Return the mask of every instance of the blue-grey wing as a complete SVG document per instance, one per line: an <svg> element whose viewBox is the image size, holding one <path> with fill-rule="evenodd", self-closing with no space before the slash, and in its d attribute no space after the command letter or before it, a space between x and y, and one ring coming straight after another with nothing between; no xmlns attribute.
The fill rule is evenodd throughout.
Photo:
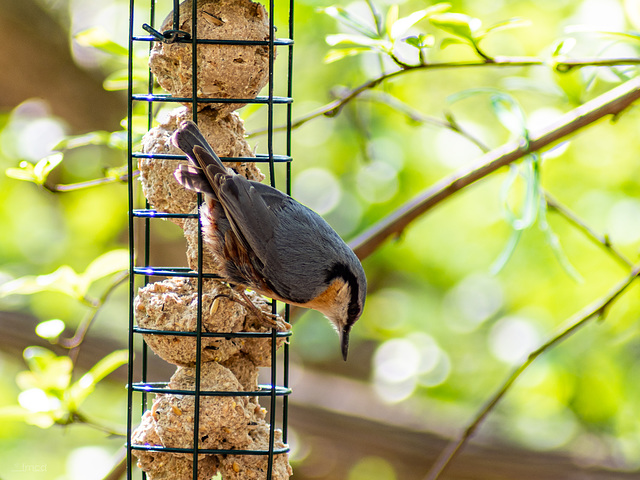
<svg viewBox="0 0 640 480"><path fill-rule="evenodd" d="M254 265L261 270L262 277L268 280L274 292L284 298L300 303L305 303L319 294L324 285L326 265L337 255L336 249L348 248L333 229L317 214L285 194L267 185L251 181L237 175L227 177L217 185L217 195L236 234L256 257Z"/></svg>

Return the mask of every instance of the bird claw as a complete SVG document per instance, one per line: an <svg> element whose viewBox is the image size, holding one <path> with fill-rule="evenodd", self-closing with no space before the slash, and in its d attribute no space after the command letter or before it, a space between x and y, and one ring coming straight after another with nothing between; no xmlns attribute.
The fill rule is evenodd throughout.
<svg viewBox="0 0 640 480"><path fill-rule="evenodd" d="M253 313L260 323L268 329L275 328L279 331L290 329L290 324L283 320L278 314L265 312L259 308L249 299L244 290L233 289L243 298L240 299L231 295L221 294L217 296L223 296L243 306L252 313Z"/></svg>
<svg viewBox="0 0 640 480"><path fill-rule="evenodd" d="M256 308L257 312L254 312L262 323L266 326L271 327L279 327L279 321L278 323L279 316L276 314L265 312L261 310Z"/></svg>

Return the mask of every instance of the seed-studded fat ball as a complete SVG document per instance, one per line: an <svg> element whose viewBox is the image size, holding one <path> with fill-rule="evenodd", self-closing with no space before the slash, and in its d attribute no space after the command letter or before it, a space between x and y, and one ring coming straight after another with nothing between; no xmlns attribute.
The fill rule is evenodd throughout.
<svg viewBox="0 0 640 480"><path fill-rule="evenodd" d="M135 319L139 327L153 330L195 332L197 323L197 301L198 291L196 278L185 278L173 277L162 281L149 284L139 290L134 306ZM219 333L246 332L268 332L267 328L256 318L256 314L239 302L240 295L221 282L211 279L204 279L202 296L202 331ZM271 338L245 338L201 337L201 362L222 362L242 352L257 366L269 366L271 358ZM193 336L146 333L142 335L152 351L169 363L181 366L194 366L196 362L196 350L197 338ZM266 302L253 292L248 292L247 296L257 309L267 314L271 311ZM278 330L285 331L290 330L290 325L278 317ZM284 338L278 337L277 348L284 344Z"/></svg>
<svg viewBox="0 0 640 480"><path fill-rule="evenodd" d="M169 452L133 449L132 453L138 458L137 466L146 473L148 480L193 480L193 459L186 456ZM140 424L132 434L132 445L142 446L165 447L157 433L150 409L144 413ZM217 473L219 461L217 456L210 455L206 456L201 455L198 460L198 480L209 480Z"/></svg>
<svg viewBox="0 0 640 480"><path fill-rule="evenodd" d="M269 65L267 45L200 44L198 48L197 97L220 98L254 98L267 83ZM248 0L199 0L197 6L197 38L202 39L267 41L269 37L269 21L265 8L261 5ZM190 43L167 43L157 42L152 49L149 64L161 87L176 97L192 97L192 47ZM192 0L187 0L180 5L179 12L180 22L177 29L191 33L192 13ZM198 110L208 107L228 113L241 107L242 103L199 103ZM161 28L161 32L173 28L173 12L167 16Z"/></svg>
<svg viewBox="0 0 640 480"><path fill-rule="evenodd" d="M196 193L186 189L177 182L173 174L180 163L188 163L179 160L152 158L140 158L139 163L143 193L149 202L157 211L171 213L191 213L196 207ZM220 153L224 157L255 157L246 139L243 121L236 112L224 114L214 110L204 110L198 114L200 127L205 137ZM183 155L181 151L171 143L170 138L181 122L192 118L192 110L188 107L180 107L163 115L159 120L159 125L151 129L142 139L142 154L162 154ZM254 162L230 162L225 164L246 178L260 182L264 177ZM182 227L186 219L176 218L175 223Z"/></svg>

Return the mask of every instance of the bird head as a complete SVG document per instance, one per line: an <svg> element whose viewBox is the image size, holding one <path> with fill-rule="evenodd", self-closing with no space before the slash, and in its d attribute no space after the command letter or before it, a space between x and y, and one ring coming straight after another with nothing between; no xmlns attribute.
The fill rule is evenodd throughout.
<svg viewBox="0 0 640 480"><path fill-rule="evenodd" d="M346 362L348 352L350 331L355 323L361 316L364 306L366 295L366 278L362 267L359 262L353 264L354 269L342 264L335 265L326 277L328 286L312 303L305 306L318 310L327 317L337 332L340 338L341 352Z"/></svg>

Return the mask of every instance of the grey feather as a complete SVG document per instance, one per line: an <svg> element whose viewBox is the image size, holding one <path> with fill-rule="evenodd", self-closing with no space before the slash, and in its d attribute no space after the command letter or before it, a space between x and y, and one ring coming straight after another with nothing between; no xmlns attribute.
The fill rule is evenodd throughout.
<svg viewBox="0 0 640 480"><path fill-rule="evenodd" d="M261 275L269 280L276 293L283 297L299 303L306 303L321 293L326 287L325 279L327 275L326 266L333 259L343 259L360 266L359 262L352 251L322 217L285 194L267 185L250 181L240 176L233 176L220 185L218 197L233 228L244 240L263 265Z"/></svg>
<svg viewBox="0 0 640 480"><path fill-rule="evenodd" d="M336 267L348 269L358 281L357 288L361 307L366 293L366 278L359 261L353 252L321 216L276 189L264 184L251 181L239 175L228 174L222 163L193 122L183 122L172 137L173 143L187 154L192 166L179 168L174 175L187 188L206 193L217 200L215 208L221 208L225 218L218 218L218 233L223 240L230 228L238 240L246 247L251 257L251 261L258 274L270 284L270 288L280 297L296 303L304 304L315 298L326 289L330 276Z"/></svg>
<svg viewBox="0 0 640 480"><path fill-rule="evenodd" d="M186 188L193 191L202 193L214 197L215 193L207 177L203 174L201 170L189 165L190 166L182 164L175 170L174 175L177 181Z"/></svg>
<svg viewBox="0 0 640 480"><path fill-rule="evenodd" d="M184 121L174 133L172 137L173 144L185 153L189 159L195 166L205 170L208 165L216 165L219 169L219 173L227 173L226 169L220 159L206 140L194 122L190 121Z"/></svg>
<svg viewBox="0 0 640 480"><path fill-rule="evenodd" d="M192 156L193 148L197 145L207 150L212 157L222 164L216 154L208 143L195 123L191 121L183 121L173 135L172 138L174 145L184 151L187 155Z"/></svg>

